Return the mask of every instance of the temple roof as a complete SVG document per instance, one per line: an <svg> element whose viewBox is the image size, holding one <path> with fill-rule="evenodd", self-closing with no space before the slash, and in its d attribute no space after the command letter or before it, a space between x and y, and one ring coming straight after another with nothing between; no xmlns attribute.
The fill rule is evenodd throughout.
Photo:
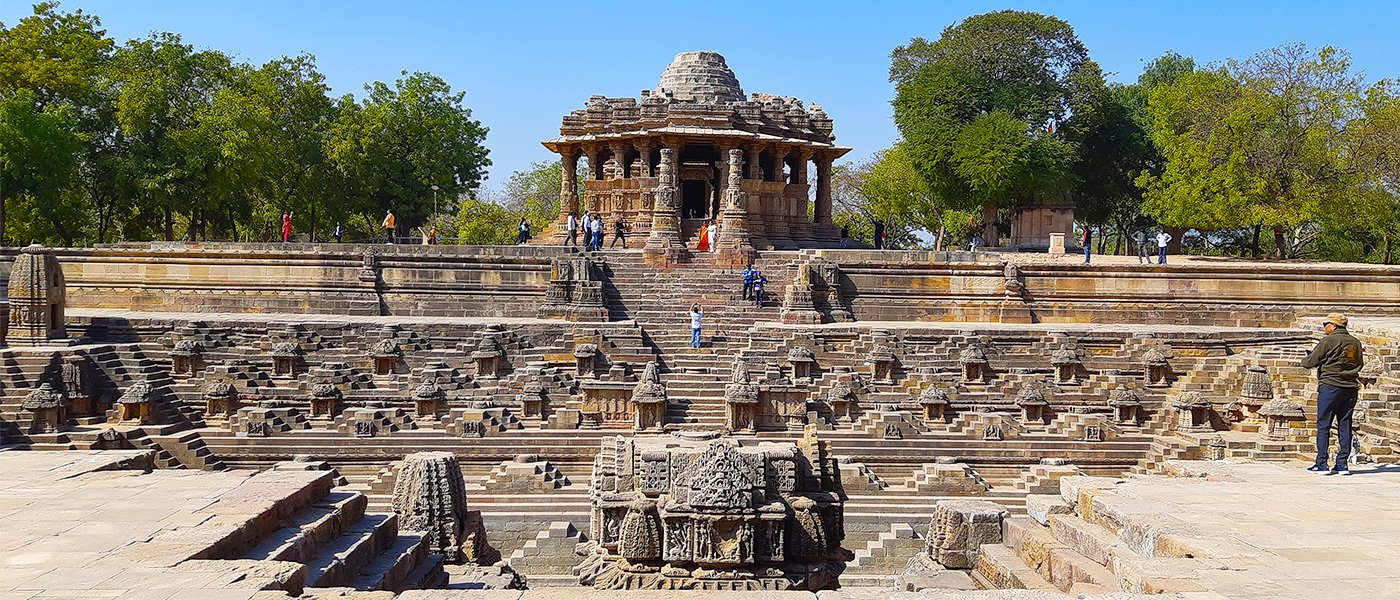
<svg viewBox="0 0 1400 600"><path fill-rule="evenodd" d="M543 141L543 145L556 152L565 150L567 145L612 140L619 141L665 135L692 137L727 137L746 142L777 142L811 148L838 157L850 151L849 147L835 146L831 120L819 104L806 104L800 99L753 92L746 98L737 78L719 53L703 51L680 53L663 73L655 90L643 90L638 98L590 97L583 109L574 110L563 118L559 137Z"/></svg>
<svg viewBox="0 0 1400 600"><path fill-rule="evenodd" d="M727 65L723 56L713 51L679 53L662 74L655 93L679 101L693 101L702 103L741 102L745 96L737 78Z"/></svg>

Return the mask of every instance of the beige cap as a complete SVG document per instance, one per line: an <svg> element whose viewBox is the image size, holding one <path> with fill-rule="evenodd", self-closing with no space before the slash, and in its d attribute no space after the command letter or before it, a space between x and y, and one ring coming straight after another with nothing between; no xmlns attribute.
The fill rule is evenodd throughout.
<svg viewBox="0 0 1400 600"><path fill-rule="evenodd" d="M1348 320L1345 315L1338 313L1330 313L1324 320L1324 324L1331 323L1341 327L1346 327Z"/></svg>

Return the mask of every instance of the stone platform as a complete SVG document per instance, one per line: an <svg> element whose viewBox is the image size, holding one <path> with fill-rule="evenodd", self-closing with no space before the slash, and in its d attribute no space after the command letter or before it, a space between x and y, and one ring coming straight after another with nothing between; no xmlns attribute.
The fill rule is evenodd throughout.
<svg viewBox="0 0 1400 600"><path fill-rule="evenodd" d="M278 523L337 493L325 471L214 472L150 470L153 456L145 451L99 451L91 452L0 452L0 545L0 599L15 600L62 598L146 599L199 597L220 599L337 598L384 600L394 593L315 588L304 585L315 570L298 562L249 559L246 548L276 531ZM1400 468L1358 468L1351 477L1312 475L1297 465L1244 464L1218 461L1168 461L1162 475L1137 476L1115 481L1068 481L1063 487L1080 534L1071 536L1051 516L1052 551L1105 559L1118 588L1090 590L1077 597L1107 599L1146 598L1121 591L1122 586L1166 593L1151 597L1207 600L1400 598ZM846 588L821 592L727 592L723 597L754 600L814 598L818 600L918 599L1026 600L1068 597L1054 590L928 590L916 593L874 589ZM545 588L522 591L410 590L396 596L401 600L527 600L655 597L656 592ZM666 592L669 600L713 598L714 592ZM1025 544L1032 532L1013 533L1007 544ZM1103 530L1088 536L1090 524Z"/></svg>

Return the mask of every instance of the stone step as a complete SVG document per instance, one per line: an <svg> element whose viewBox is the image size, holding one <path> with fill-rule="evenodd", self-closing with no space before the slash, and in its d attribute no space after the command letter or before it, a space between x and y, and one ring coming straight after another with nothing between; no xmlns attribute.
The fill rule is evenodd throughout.
<svg viewBox="0 0 1400 600"><path fill-rule="evenodd" d="M430 553L427 541L428 534L415 532L399 535L388 548L367 565L349 586L359 590L378 590L397 591L404 588L410 577L418 566L426 561Z"/></svg>
<svg viewBox="0 0 1400 600"><path fill-rule="evenodd" d="M308 563L308 587L336 587L349 585L372 561L390 547L398 537L398 527L397 516L392 514L367 514L362 520L354 525L339 538L329 545L312 561Z"/></svg>
<svg viewBox="0 0 1400 600"><path fill-rule="evenodd" d="M363 518L367 502L367 497L360 493L341 491L334 491L312 507L295 515L287 526L272 533L243 557L255 560L273 560L308 563L315 559L319 552L341 534L350 529Z"/></svg>

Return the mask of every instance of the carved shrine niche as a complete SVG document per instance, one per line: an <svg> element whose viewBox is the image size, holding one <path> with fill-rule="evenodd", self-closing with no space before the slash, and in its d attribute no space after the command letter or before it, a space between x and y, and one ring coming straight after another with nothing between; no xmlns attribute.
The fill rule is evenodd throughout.
<svg viewBox="0 0 1400 600"><path fill-rule="evenodd" d="M592 538L582 564L575 568L581 583L602 589L813 590L832 588L850 553L840 547L844 536L842 493L834 464L821 441L811 440L806 451L791 443L759 443L749 448L732 440L606 439L596 457L590 490Z"/></svg>

